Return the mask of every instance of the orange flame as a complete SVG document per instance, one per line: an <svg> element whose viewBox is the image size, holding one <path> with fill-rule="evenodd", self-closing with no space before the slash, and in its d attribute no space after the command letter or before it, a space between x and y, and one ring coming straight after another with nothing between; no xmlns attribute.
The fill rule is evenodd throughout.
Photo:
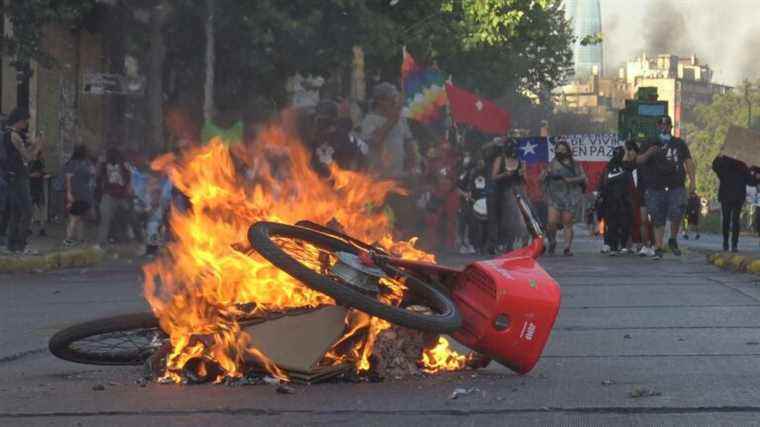
<svg viewBox="0 0 760 427"><path fill-rule="evenodd" d="M460 354L450 348L448 340L443 337L439 337L437 344L434 348L425 350L422 356L422 360L423 370L428 373L432 373L452 371L463 370L467 365L468 357Z"/></svg>
<svg viewBox="0 0 760 427"><path fill-rule="evenodd" d="M181 381L181 370L189 360L202 357L215 361L227 376L240 376L246 357L252 356L276 376L284 378L285 374L249 345L250 338L238 323L241 318L277 311L334 304L332 299L303 285L252 251L245 254L232 246L246 241L249 226L257 221L266 220L292 224L300 220L309 220L322 224L337 220L347 233L365 241L377 241L394 254L408 258L434 261L432 256L414 248L414 242L394 242L391 237L390 222L380 208L389 192L402 192L393 182L377 180L370 176L333 167L330 179L322 178L312 170L310 156L301 143L279 127L271 126L262 133L254 148L240 143L229 150L218 139L178 156L166 155L153 161L152 168L168 175L176 187L189 198L192 208L186 214L173 209L170 220L174 241L167 244L167 254L144 267L145 276L144 293L163 329L169 334L172 350L168 358L166 378L173 381ZM327 355L334 362L351 360L361 369L368 369L374 336L390 325L383 320L352 312L354 326L349 328L347 338L369 328L365 339L343 354ZM403 295L403 285L386 283L394 292L387 301L398 302Z"/></svg>

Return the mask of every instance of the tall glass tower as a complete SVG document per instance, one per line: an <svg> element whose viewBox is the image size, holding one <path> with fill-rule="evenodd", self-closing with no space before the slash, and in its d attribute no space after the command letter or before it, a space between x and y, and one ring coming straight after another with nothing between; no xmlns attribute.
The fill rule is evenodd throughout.
<svg viewBox="0 0 760 427"><path fill-rule="evenodd" d="M588 78L592 73L595 67L600 76L603 71L603 48L602 43L594 45L582 46L580 42L584 37L602 32L600 0L565 0L565 15L571 22L576 40L573 50L575 78Z"/></svg>

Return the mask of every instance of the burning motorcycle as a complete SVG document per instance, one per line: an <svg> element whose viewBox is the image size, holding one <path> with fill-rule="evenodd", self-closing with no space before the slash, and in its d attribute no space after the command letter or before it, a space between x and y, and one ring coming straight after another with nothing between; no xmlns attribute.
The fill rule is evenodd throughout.
<svg viewBox="0 0 760 427"><path fill-rule="evenodd" d="M533 237L531 245L494 259L474 262L460 270L432 263L402 259L377 246L371 245L324 226L306 221L291 225L269 222L257 222L247 231L251 248L275 266L307 286L332 298L337 303L408 328L440 334L449 334L465 346L522 374L529 372L536 364L548 339L559 309L560 288L536 260L544 251L542 229L528 203L518 195L518 204ZM152 313L141 313L92 321L61 330L50 339L49 348L57 357L74 362L107 365L140 365L166 342L167 336ZM239 319L241 326L266 321L272 317L285 313ZM410 306L425 306L428 310L410 310Z"/></svg>

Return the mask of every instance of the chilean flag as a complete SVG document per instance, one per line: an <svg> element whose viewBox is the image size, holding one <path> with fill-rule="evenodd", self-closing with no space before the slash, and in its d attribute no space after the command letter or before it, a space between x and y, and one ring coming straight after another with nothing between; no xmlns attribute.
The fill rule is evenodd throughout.
<svg viewBox="0 0 760 427"><path fill-rule="evenodd" d="M547 166L549 159L549 144L547 138L539 137L535 138L522 138L518 139L518 152L520 160L525 162L526 166L526 189L528 196L531 200L539 200L543 198L543 190L542 185L538 178L542 170Z"/></svg>
<svg viewBox="0 0 760 427"><path fill-rule="evenodd" d="M489 100L483 99L465 90L459 88L450 83L446 83L446 91L451 111L451 114L455 122L469 124L485 133L496 135L505 135L511 125L511 119L508 113Z"/></svg>

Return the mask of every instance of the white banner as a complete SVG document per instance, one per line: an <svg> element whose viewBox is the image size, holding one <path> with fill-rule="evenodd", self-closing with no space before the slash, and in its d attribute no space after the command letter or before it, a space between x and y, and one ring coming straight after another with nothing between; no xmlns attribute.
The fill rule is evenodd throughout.
<svg viewBox="0 0 760 427"><path fill-rule="evenodd" d="M573 156L576 161L607 161L611 158L613 149L618 146L623 145L624 141L619 140L617 133L609 133L607 134L588 134L566 135L549 138L552 143L549 146L549 160L551 161L554 157L554 144L558 141L565 141L569 143L573 152Z"/></svg>

